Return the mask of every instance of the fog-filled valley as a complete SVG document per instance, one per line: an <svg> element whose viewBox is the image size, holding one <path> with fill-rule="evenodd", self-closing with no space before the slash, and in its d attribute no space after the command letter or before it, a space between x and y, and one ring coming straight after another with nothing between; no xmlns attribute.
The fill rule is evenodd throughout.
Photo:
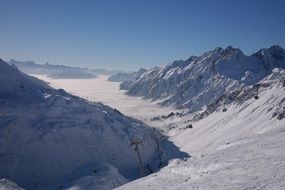
<svg viewBox="0 0 285 190"><path fill-rule="evenodd" d="M253 0L249 1L207 0L196 1L140 0L91 0L81 1L59 0L0 0L0 190L212 190L285 190L285 184L285 0Z"/></svg>

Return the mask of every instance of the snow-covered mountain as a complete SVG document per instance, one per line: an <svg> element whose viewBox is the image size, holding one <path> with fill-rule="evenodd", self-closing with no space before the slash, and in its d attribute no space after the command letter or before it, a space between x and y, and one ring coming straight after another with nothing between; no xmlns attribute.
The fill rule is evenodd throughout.
<svg viewBox="0 0 285 190"><path fill-rule="evenodd" d="M138 152L132 144L137 141L143 165L146 174L160 166L162 160L161 151L158 145L160 141L159 134L139 121L125 116L118 111L100 103L92 103L78 97L70 95L63 90L55 90L36 78L24 74L15 67L9 65L0 59L0 159L0 178L8 179L27 189L64 189L72 187L87 189L94 187L101 189L109 189L123 184L140 176L140 165L138 161Z"/></svg>
<svg viewBox="0 0 285 190"><path fill-rule="evenodd" d="M108 79L108 81L115 82L123 82L135 80L135 78L133 74L134 73L123 72L119 72L121 73L117 73L113 75L111 75Z"/></svg>
<svg viewBox="0 0 285 190"><path fill-rule="evenodd" d="M206 117L212 113L218 110L222 110L225 112L227 111L227 107L232 104L240 105L249 100L253 99L258 100L260 93L267 93L272 92L272 96L274 96L274 91L273 93L272 88L278 88L281 92L284 91L285 83L285 70L279 68L275 68L270 75L266 77L260 81L256 84L244 87L235 91L229 92L224 94L214 101L207 105L206 109L198 113L194 116L194 120L198 120L202 119ZM283 98L282 95L278 104L274 104L268 107L268 112L275 111L272 114L272 118L275 117L279 120L285 118L285 94ZM271 100L270 103L271 103L275 100Z"/></svg>
<svg viewBox="0 0 285 190"><path fill-rule="evenodd" d="M134 119L125 116L118 111L100 103L92 103L67 93L63 90L56 90L50 87L44 82L21 73L16 67L9 66L0 59L0 177L8 180L0 180L0 186L17 189L21 187L29 189L110 189L123 185L119 189L260 189L285 189L285 164L285 129L285 50L277 45L267 49L263 49L249 56L244 55L239 49L229 47L225 49L217 48L198 57L193 56L185 61L176 61L169 65L157 67L141 73L135 80L122 83L121 87L128 90L129 94L159 100L163 105L175 104L179 107L186 107L190 111L173 112L165 116L160 116L152 120L164 133L170 136L170 141L165 140L157 131ZM155 173L134 181L141 173L150 174L165 163L169 161L168 165ZM167 155L165 151L172 152L172 155ZM139 149L134 149L137 142ZM143 158L140 162L138 154ZM143 168L139 168L142 161ZM185 158L170 160L172 158Z"/></svg>
<svg viewBox="0 0 285 190"><path fill-rule="evenodd" d="M138 71L134 72L120 72L110 76L108 79L109 81L116 82L123 82L132 81L137 79L140 78L141 75L147 71L146 69L142 68L141 67Z"/></svg>
<svg viewBox="0 0 285 190"><path fill-rule="evenodd" d="M192 112L200 110L202 107L215 100L226 92L230 92L249 85L254 84L265 77L269 75L274 68L285 68L285 50L279 46L273 46L267 49L263 49L249 56L244 55L240 49L229 46L225 49L221 48L217 48L211 51L207 52L200 56L192 56L186 60L175 61L171 64L153 68L144 73L137 80L126 82L121 84L121 89L128 90L128 95L141 96L160 101L162 105L169 105L173 104L178 107L187 108Z"/></svg>
<svg viewBox="0 0 285 190"><path fill-rule="evenodd" d="M11 65L15 65L18 69L25 73L30 74L38 74L49 75L58 74L66 72L81 73L86 73L89 77L91 76L87 74L90 74L91 72L88 68L74 67L62 65L56 65L47 63L45 64L38 64L32 61L19 61L12 59L7 62L7 63Z"/></svg>
<svg viewBox="0 0 285 190"><path fill-rule="evenodd" d="M78 67L74 67L63 65L57 65L48 63L44 64L40 64L36 63L33 61L20 61L12 59L10 59L7 63L11 65L15 65L18 69L27 74L38 75L46 75L51 78L60 79L79 79L96 78L97 75L110 75L115 74L119 72L123 72L120 70L113 70L97 69L93 69Z"/></svg>
<svg viewBox="0 0 285 190"><path fill-rule="evenodd" d="M140 78L140 76L144 74L147 70L148 69L140 68L139 70L133 73L133 74L135 78L136 79Z"/></svg>
<svg viewBox="0 0 285 190"><path fill-rule="evenodd" d="M203 190L216 189L229 189L233 190L246 189L285 189L285 123L285 70L276 68L271 74L256 84L243 87L236 91L226 93L209 105L202 112L187 115L177 118L174 117L165 119L165 124L170 125L176 125L169 133L172 141L176 143L181 149L192 156L188 159L175 159L169 162L169 164L158 172L143 178L133 181L118 188L124 190L135 189L140 190L147 189L151 190L168 189L199 189Z"/></svg>
<svg viewBox="0 0 285 190"><path fill-rule="evenodd" d="M0 190L24 190L24 189L18 186L18 185L11 181L6 179L0 179Z"/></svg>

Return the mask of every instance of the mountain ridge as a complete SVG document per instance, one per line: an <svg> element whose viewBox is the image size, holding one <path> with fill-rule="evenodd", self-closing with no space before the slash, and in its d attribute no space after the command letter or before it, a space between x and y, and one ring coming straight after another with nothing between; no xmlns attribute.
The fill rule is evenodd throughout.
<svg viewBox="0 0 285 190"><path fill-rule="evenodd" d="M213 101L226 92L236 90L242 87L254 84L270 74L273 69L278 67L285 68L285 50L279 46L276 45L269 48L260 50L249 56L243 54L241 50L230 46L224 49L219 47L204 53L200 56L192 56L186 60L175 61L168 65L162 65L151 69L142 74L140 78L129 82L125 82L120 85L120 88L126 90L128 95L137 96L142 96L145 98L160 101L161 105L174 105L179 108L187 108L192 112L200 110L204 106Z"/></svg>

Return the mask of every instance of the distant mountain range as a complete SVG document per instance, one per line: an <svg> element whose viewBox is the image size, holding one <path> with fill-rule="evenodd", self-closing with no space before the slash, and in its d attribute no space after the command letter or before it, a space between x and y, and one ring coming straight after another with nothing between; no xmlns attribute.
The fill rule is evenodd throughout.
<svg viewBox="0 0 285 190"><path fill-rule="evenodd" d="M205 106L214 101L222 95L239 89L242 87L255 84L270 74L274 68L285 68L285 50L281 47L276 45L266 49L262 49L249 56L243 54L241 50L230 46L224 49L219 47L205 53L200 56L192 56L186 60L174 61L172 64L155 67L143 73L139 78L132 81L125 82L120 85L121 89L129 90L126 93L133 96L142 96L149 99L158 100L163 105L174 105L179 108L187 108L192 112L200 110Z"/></svg>
<svg viewBox="0 0 285 190"><path fill-rule="evenodd" d="M7 63L11 65L14 65L23 72L29 74L35 74L46 75L50 78L59 79L75 79L92 78L96 78L97 75L110 75L115 74L123 71L117 70L93 69L84 68L78 67L74 67L62 65L55 65L47 63L45 64L38 64L32 61L17 61L13 59L12 59L7 62Z"/></svg>

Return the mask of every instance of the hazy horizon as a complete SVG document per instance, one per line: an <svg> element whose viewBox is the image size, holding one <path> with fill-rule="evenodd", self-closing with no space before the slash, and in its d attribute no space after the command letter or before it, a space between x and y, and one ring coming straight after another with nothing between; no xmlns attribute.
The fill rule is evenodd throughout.
<svg viewBox="0 0 285 190"><path fill-rule="evenodd" d="M30 0L26 1L14 0L0 0L0 20L2 28L0 32L0 57L5 60L14 59L22 61L30 60L40 64L46 63L102 69L136 70L142 67L149 68L163 64L167 64L175 60L186 59L192 55L199 55L216 47L226 47L230 45L240 48L247 56L262 48L267 48L273 45L285 46L284 32L285 13L283 9L285 2L280 0L272 1L264 0L260 1L256 0L233 2L222 0L214 2L209 0L197 1L187 1L183 0L175 1L162 0L156 1L131 1L127 0L119 1L52 1L42 1Z"/></svg>
<svg viewBox="0 0 285 190"><path fill-rule="evenodd" d="M97 67L92 67L77 65L71 65L52 63L47 62L43 63L40 63L33 60L20 60L12 58L10 58L6 60L3 61L8 62L12 60L13 60L21 62L33 62L36 64L44 65L47 64L56 65L60 65L67 66L84 68L93 69L104 70L115 71L130 72L134 72L142 68L149 69L160 66L161 65L166 65L174 61L179 60L186 60L184 59L177 59L171 60L171 61L167 63L163 63L159 65L152 65L148 67L130 68L132 69L124 68L111 68L101 67L103 68ZM279 44L272 44L271 46L267 47L262 47L253 52L249 53L246 54L241 48L241 50L245 55L249 56L255 53L261 49L264 48L269 48L276 45L280 46ZM198 55L192 55L188 56L188 58L191 56L200 56L204 53L211 50L216 49L214 48L209 50L208 50ZM224 49L230 46L232 45L230 45L225 47L221 47L222 48ZM232 47L235 48L239 48L237 47ZM216 47L216 48L220 48L220 47ZM283 47L283 46L280 47L284 48Z"/></svg>

